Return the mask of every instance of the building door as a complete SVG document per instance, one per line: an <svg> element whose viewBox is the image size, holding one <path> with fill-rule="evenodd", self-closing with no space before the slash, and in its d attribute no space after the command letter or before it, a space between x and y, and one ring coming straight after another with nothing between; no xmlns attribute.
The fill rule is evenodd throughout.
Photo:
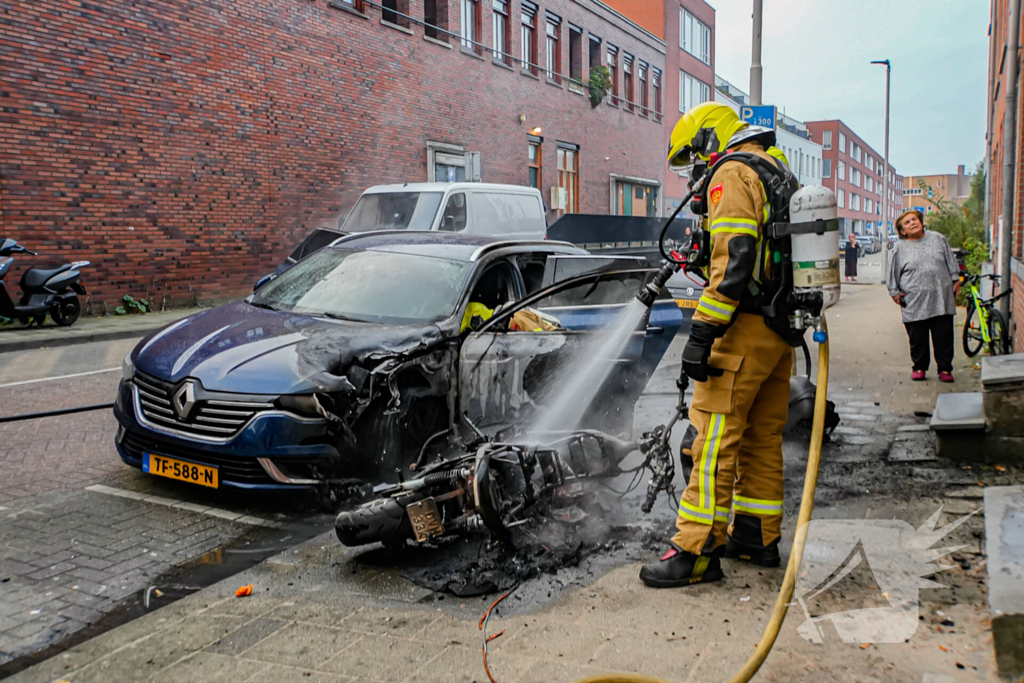
<svg viewBox="0 0 1024 683"><path fill-rule="evenodd" d="M653 217L657 215L657 204L658 188L653 186L625 181L617 181L616 186L616 211L617 215L645 217Z"/></svg>

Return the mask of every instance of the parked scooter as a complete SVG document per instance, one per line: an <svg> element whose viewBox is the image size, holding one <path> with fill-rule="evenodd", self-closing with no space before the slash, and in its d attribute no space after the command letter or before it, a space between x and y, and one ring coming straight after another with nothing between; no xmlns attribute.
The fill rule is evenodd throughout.
<svg viewBox="0 0 1024 683"><path fill-rule="evenodd" d="M10 238L0 240L0 317L19 320L23 324L37 323L41 327L48 314L58 326L70 326L77 320L81 312L80 295L86 295L85 287L80 282L79 268L91 264L87 261L78 261L52 269L29 268L20 279L21 299L16 306L8 293L3 277L9 272L14 262L13 254L26 254L37 255Z"/></svg>

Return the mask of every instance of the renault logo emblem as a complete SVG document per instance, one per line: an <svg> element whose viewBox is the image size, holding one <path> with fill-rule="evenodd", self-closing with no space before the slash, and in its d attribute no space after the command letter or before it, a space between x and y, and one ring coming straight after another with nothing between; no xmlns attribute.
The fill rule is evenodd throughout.
<svg viewBox="0 0 1024 683"><path fill-rule="evenodd" d="M187 381L174 393L172 402L173 407L179 418L186 419L189 415L195 403L195 383L190 380Z"/></svg>

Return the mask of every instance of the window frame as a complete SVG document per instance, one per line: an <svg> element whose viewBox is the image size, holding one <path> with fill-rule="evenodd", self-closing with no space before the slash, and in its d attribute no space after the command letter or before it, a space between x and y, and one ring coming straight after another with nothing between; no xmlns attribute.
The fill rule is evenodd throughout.
<svg viewBox="0 0 1024 683"><path fill-rule="evenodd" d="M631 112L634 112L634 76L633 72L634 62L634 57L627 53L623 52L623 89L624 109Z"/></svg>
<svg viewBox="0 0 1024 683"><path fill-rule="evenodd" d="M482 31L482 13L478 0L461 0L460 25L460 38L462 47L479 55L482 51L480 38Z"/></svg>
<svg viewBox="0 0 1024 683"><path fill-rule="evenodd" d="M619 50L615 45L608 44L606 47L605 59L606 57L606 67L610 70L611 83L612 87L610 92L612 105L618 106L620 102L619 91L619 71L618 67L619 59Z"/></svg>
<svg viewBox="0 0 1024 683"><path fill-rule="evenodd" d="M494 60L507 65L511 59L510 48L511 41L509 16L511 4L510 0L491 0L492 18L492 56ZM499 5L503 6L504 10L499 9ZM501 43L499 47L499 36Z"/></svg>
<svg viewBox="0 0 1024 683"><path fill-rule="evenodd" d="M538 6L525 0L521 3L520 20L520 36L521 40L520 53L520 67L535 76L539 75L537 66L538 60L537 22Z"/></svg>
<svg viewBox="0 0 1024 683"><path fill-rule="evenodd" d="M538 136L528 135L528 154L527 158L528 166L528 185L542 191L543 185L543 138ZM536 169L537 183L535 186L529 185L529 169ZM529 158L529 148L536 148L535 163L531 162Z"/></svg>
<svg viewBox="0 0 1024 683"><path fill-rule="evenodd" d="M648 107L649 103L648 94L648 79L649 65L641 60L637 60L637 84L639 88L640 95L639 100L639 111L642 116L648 116L650 112Z"/></svg>
<svg viewBox="0 0 1024 683"><path fill-rule="evenodd" d="M845 134L840 131L839 134L839 151L845 154L846 152L847 139Z"/></svg>
<svg viewBox="0 0 1024 683"><path fill-rule="evenodd" d="M556 83L561 83L561 42L560 38L561 30L561 18L547 11L545 15L546 77Z"/></svg>
<svg viewBox="0 0 1024 683"><path fill-rule="evenodd" d="M568 83L571 91L582 94L584 90L583 79L583 29L570 22L568 26L569 43L568 47L569 57Z"/></svg>
<svg viewBox="0 0 1024 683"><path fill-rule="evenodd" d="M680 68L680 98L679 105L681 115L694 107L705 102L711 101L712 94L710 86L705 82ZM687 79L698 86L700 91L698 97L703 97L700 102L696 102L692 103L687 106L684 100L693 86L687 83Z"/></svg>
<svg viewBox="0 0 1024 683"><path fill-rule="evenodd" d="M558 141L556 143L557 149L556 166L558 174L558 187L567 188L565 181L568 180L569 184L567 189L568 193L567 207L562 213L579 213L579 145ZM566 152L571 152L573 156L573 169L562 168L561 160L566 158Z"/></svg>
<svg viewBox="0 0 1024 683"><path fill-rule="evenodd" d="M679 48L708 66L711 64L711 31L708 26L684 7L680 7L679 37Z"/></svg>
<svg viewBox="0 0 1024 683"><path fill-rule="evenodd" d="M842 161L838 161L837 166L837 179L845 181L846 179L846 164Z"/></svg>
<svg viewBox="0 0 1024 683"><path fill-rule="evenodd" d="M663 116L662 101L662 84L663 72L656 67L652 67L651 77L652 83L652 91L654 99L654 117L656 121L660 122Z"/></svg>
<svg viewBox="0 0 1024 683"><path fill-rule="evenodd" d="M832 150L832 130L825 130L822 134L822 146L824 150Z"/></svg>

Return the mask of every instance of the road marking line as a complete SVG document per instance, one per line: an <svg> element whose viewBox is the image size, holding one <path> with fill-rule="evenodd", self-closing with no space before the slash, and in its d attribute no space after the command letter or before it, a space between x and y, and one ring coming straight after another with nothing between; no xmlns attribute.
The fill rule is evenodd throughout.
<svg viewBox="0 0 1024 683"><path fill-rule="evenodd" d="M80 377L116 371L122 369L118 367L116 368L110 368L99 370L76 373L58 376L12 382L13 383L0 384L0 388L4 388L35 383Z"/></svg>
<svg viewBox="0 0 1024 683"><path fill-rule="evenodd" d="M167 507L182 509L205 515L253 526L276 528L282 527L279 523L253 516L245 515L227 510L193 504L159 496L144 494L128 490L98 484L86 487L85 490L150 503Z"/></svg>

